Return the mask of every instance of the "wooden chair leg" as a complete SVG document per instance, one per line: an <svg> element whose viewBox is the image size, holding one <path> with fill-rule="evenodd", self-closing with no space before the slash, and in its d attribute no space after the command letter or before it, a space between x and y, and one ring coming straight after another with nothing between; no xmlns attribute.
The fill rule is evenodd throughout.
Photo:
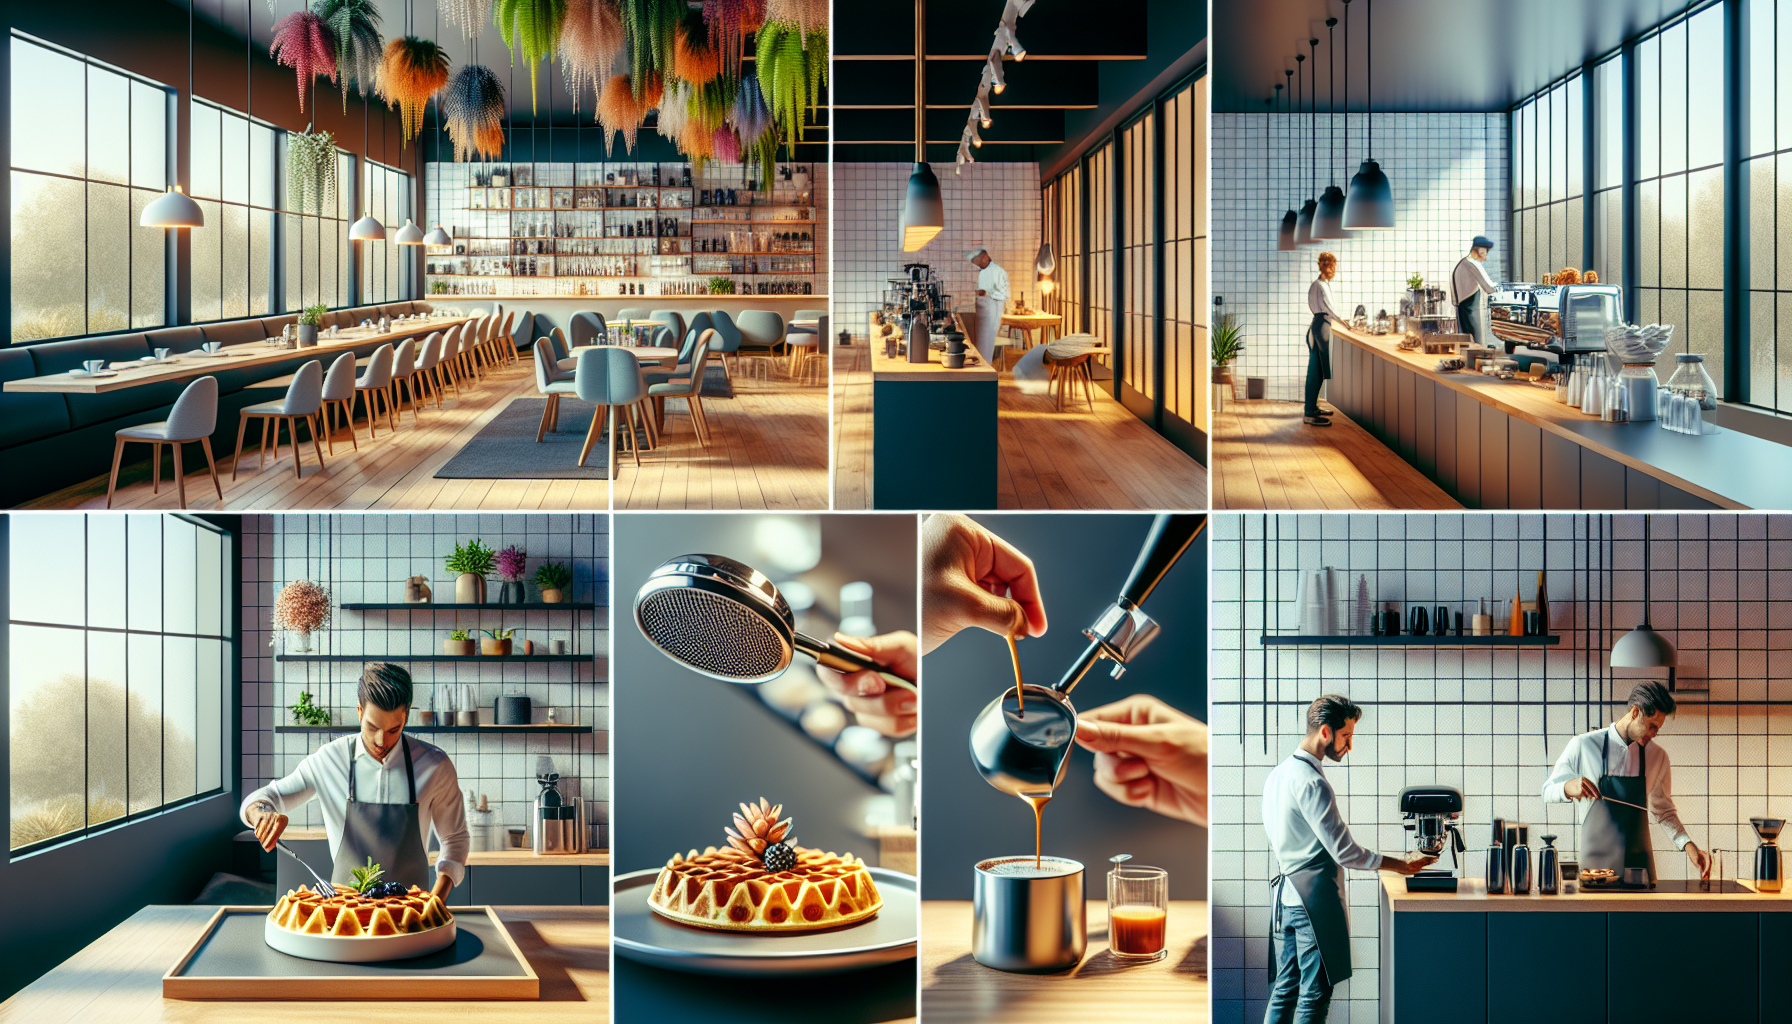
<svg viewBox="0 0 1792 1024"><path fill-rule="evenodd" d="M633 455L634 463L638 469L641 465L639 441L635 431L635 406L631 404L627 409L626 425L629 447Z"/></svg>
<svg viewBox="0 0 1792 1024"><path fill-rule="evenodd" d="M381 400L384 404L390 430L395 433L397 428L397 423L395 412L394 396L390 388L382 390Z"/></svg>
<svg viewBox="0 0 1792 1024"><path fill-rule="evenodd" d="M320 469L324 466L324 457L318 432L318 419L314 417L307 417L306 421Z"/></svg>
<svg viewBox="0 0 1792 1024"><path fill-rule="evenodd" d="M595 444L602 429L603 415L601 410L594 413L583 444L581 450L578 465L582 467Z"/></svg>
<svg viewBox="0 0 1792 1024"><path fill-rule="evenodd" d="M551 416L553 412L557 396L553 394L549 394L545 403L536 439L536 443L541 443L548 429Z"/></svg>
<svg viewBox="0 0 1792 1024"><path fill-rule="evenodd" d="M116 438L115 454L109 481L106 508L111 509L118 477L120 470L123 450L127 441L122 437Z"/></svg>
<svg viewBox="0 0 1792 1024"><path fill-rule="evenodd" d="M208 465L220 503L223 501L221 485L212 449L209 442L209 437L205 437L200 440Z"/></svg>
<svg viewBox="0 0 1792 1024"><path fill-rule="evenodd" d="M705 447L710 446L710 436L706 416L699 397L693 394L687 401L692 414L694 429L698 431L701 444Z"/></svg>
<svg viewBox="0 0 1792 1024"><path fill-rule="evenodd" d="M151 442L153 467L152 480L152 495L159 495L159 486L161 478L161 467L162 445L158 442Z"/></svg>
<svg viewBox="0 0 1792 1024"><path fill-rule="evenodd" d="M285 417L289 439L293 454L295 466L295 479L302 479L302 456L296 429L296 417Z"/></svg>
<svg viewBox="0 0 1792 1024"><path fill-rule="evenodd" d="M238 480L238 474L247 425L249 417L245 414L239 414L239 431L232 460L233 466L233 481Z"/></svg>
<svg viewBox="0 0 1792 1024"><path fill-rule="evenodd" d="M184 509L188 508L184 485L184 471L182 466L181 447L180 442L174 442L169 445L173 453L173 469L180 508Z"/></svg>
<svg viewBox="0 0 1792 1024"><path fill-rule="evenodd" d="M607 444L607 450L609 461L607 472L608 478L613 481L618 478L618 457L619 453L616 426L616 406L607 406L608 439ZM594 425L599 417L594 416Z"/></svg>

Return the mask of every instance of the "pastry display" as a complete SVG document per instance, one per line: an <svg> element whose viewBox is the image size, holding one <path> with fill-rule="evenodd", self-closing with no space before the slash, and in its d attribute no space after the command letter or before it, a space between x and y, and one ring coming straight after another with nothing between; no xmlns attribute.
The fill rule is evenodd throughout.
<svg viewBox="0 0 1792 1024"><path fill-rule="evenodd" d="M667 919L701 928L762 934L809 931L858 923L876 915L884 903L867 866L855 855L820 851L796 845L792 819L781 819L782 807L763 800L742 805L725 832L728 845L673 856L660 871L648 901L650 909Z"/></svg>
<svg viewBox="0 0 1792 1024"><path fill-rule="evenodd" d="M335 895L327 898L303 885L282 897L269 914L270 921L281 929L299 934L340 937L380 937L428 931L451 924L453 918L437 895L416 886L379 880L379 867L371 864L366 868L356 868L354 885L335 886Z"/></svg>

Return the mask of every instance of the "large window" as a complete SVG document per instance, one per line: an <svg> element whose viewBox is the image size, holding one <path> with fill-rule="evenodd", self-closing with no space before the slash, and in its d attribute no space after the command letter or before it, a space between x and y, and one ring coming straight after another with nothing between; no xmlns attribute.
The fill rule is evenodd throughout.
<svg viewBox="0 0 1792 1024"><path fill-rule="evenodd" d="M320 210L300 204L287 186L281 189L281 232L284 255L283 311L292 312L315 304L333 308L348 305L348 226L352 218L352 192L347 185L354 180L354 157L339 150L337 156L338 193L333 204L326 205ZM285 167L283 134L281 167Z"/></svg>
<svg viewBox="0 0 1792 1024"><path fill-rule="evenodd" d="M1209 315L1206 234L1207 102L1206 77L1202 77L1166 99L1163 106L1164 132L1164 256L1164 415L1175 417L1204 432L1208 421L1207 331Z"/></svg>
<svg viewBox="0 0 1792 1024"><path fill-rule="evenodd" d="M1593 172L1594 236L1584 248L1584 269L1594 269L1605 283L1622 283L1624 254L1622 213L1624 134L1622 60L1616 56L1595 65L1594 74L1594 108L1592 112L1594 135Z"/></svg>
<svg viewBox="0 0 1792 1024"><path fill-rule="evenodd" d="M230 667L230 538L209 526L173 514L13 514L3 522L10 561L7 683L10 719L10 850L18 850L74 837L87 831L224 789Z"/></svg>
<svg viewBox="0 0 1792 1024"><path fill-rule="evenodd" d="M169 160L168 131L169 93L164 86L14 33L10 36L11 85L11 343L164 325L166 321L166 245L163 231L137 227L141 210L166 187Z"/></svg>
<svg viewBox="0 0 1792 1024"><path fill-rule="evenodd" d="M269 315L271 304L270 284L274 228L276 129L237 113L200 100L194 104L191 143L192 193L206 215L206 229L192 231L192 317L195 322Z"/></svg>
<svg viewBox="0 0 1792 1024"><path fill-rule="evenodd" d="M1045 236L1054 246L1056 269L1053 275L1054 289L1046 298L1044 308L1063 317L1063 330L1068 333L1082 332L1085 312L1085 277L1083 248L1083 174L1080 165L1075 165L1046 186L1044 208L1046 220Z"/></svg>
<svg viewBox="0 0 1792 1024"><path fill-rule="evenodd" d="M367 208L388 229L386 242L362 242L362 303L383 303L408 299L412 254L417 247L396 245L389 240L404 223L412 206L410 175L375 161L366 161L367 175L363 184L369 198Z"/></svg>
<svg viewBox="0 0 1792 1024"><path fill-rule="evenodd" d="M1792 73L1781 70L1779 55L1792 52L1792 12L1775 4L1759 0L1748 5L1748 71L1744 85L1748 90L1744 175L1748 191L1748 230L1750 263L1746 274L1749 293L1749 403L1785 412L1792 411Z"/></svg>
<svg viewBox="0 0 1792 1024"><path fill-rule="evenodd" d="M1114 143L1108 142L1095 149L1086 160L1088 204L1086 282L1084 293L1087 309L1085 330L1089 333L1111 343L1113 336L1114 228L1113 161Z"/></svg>
<svg viewBox="0 0 1792 1024"><path fill-rule="evenodd" d="M1154 314L1156 310L1157 197L1155 160L1157 123L1155 112L1149 112L1120 131L1122 190L1127 199L1121 211L1123 225L1121 270L1124 276L1118 329L1124 349L1123 372L1125 385L1148 400L1156 399L1155 376L1157 372Z"/></svg>
<svg viewBox="0 0 1792 1024"><path fill-rule="evenodd" d="M1516 228L1515 267L1520 280L1535 282L1567 266L1583 270L1583 79L1577 72L1519 105L1513 113L1515 190L1514 219Z"/></svg>

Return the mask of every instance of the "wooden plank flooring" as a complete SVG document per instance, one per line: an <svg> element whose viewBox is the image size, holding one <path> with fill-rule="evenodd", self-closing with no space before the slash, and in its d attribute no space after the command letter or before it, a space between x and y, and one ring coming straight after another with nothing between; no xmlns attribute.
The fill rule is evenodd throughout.
<svg viewBox="0 0 1792 1024"><path fill-rule="evenodd" d="M1206 470L1111 399L1098 393L1091 413L1085 405L1056 412L1048 395L1027 394L1005 377L998 386L998 507L1005 509L1206 509L1208 499ZM854 370L847 354L836 352L835 461L835 508L869 509L872 495L872 385L869 370Z"/></svg>
<svg viewBox="0 0 1792 1024"><path fill-rule="evenodd" d="M1443 510L1463 507L1437 485L1341 413L1333 413L1330 428L1307 428L1301 421L1300 403L1268 401L1238 401L1228 403L1224 412L1216 415L1213 445L1215 509L1372 510Z"/></svg>

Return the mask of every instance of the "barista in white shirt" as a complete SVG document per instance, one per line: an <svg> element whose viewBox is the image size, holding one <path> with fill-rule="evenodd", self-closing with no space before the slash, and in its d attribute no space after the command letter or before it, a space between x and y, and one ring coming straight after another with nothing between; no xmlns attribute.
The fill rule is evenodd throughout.
<svg viewBox="0 0 1792 1024"><path fill-rule="evenodd" d="M1667 753L1651 742L1677 706L1670 692L1659 682L1645 681L1632 688L1625 714L1608 727L1571 738L1540 793L1545 803L1578 802L1581 825L1579 859L1582 868L1609 868L1621 874L1626 867L1647 868L1651 882L1658 879L1644 806L1668 832L1703 878L1710 876L1711 856L1692 842L1678 816L1671 794L1671 767Z"/></svg>
<svg viewBox="0 0 1792 1024"><path fill-rule="evenodd" d="M1329 283L1335 275L1338 261L1332 252L1321 252L1318 257L1318 276L1309 287L1308 304L1313 317L1305 339L1309 356L1305 386L1303 422L1308 425L1324 427L1330 425L1329 410L1318 405L1318 396L1324 380L1331 379L1331 369L1329 353L1332 335L1331 324L1341 319L1333 304Z"/></svg>
<svg viewBox="0 0 1792 1024"><path fill-rule="evenodd" d="M1451 275L1451 301L1456 305L1458 332L1473 336L1476 345L1487 347L1487 323L1481 296L1495 294L1497 286L1483 266L1494 244L1492 239L1478 235L1472 240L1470 252L1458 262Z"/></svg>
<svg viewBox="0 0 1792 1024"><path fill-rule="evenodd" d="M394 663L367 663L358 687L359 733L329 742L301 762L289 776L250 792L241 806L241 818L255 833L263 848L272 851L294 812L313 799L320 801L334 866L329 880L336 886L352 884L352 870L370 860L384 869L381 880L430 889L443 900L464 877L469 838L455 767L440 747L403 735L413 694L409 672ZM425 844L432 828L440 841L441 854L432 871L425 854Z"/></svg>
<svg viewBox="0 0 1792 1024"><path fill-rule="evenodd" d="M973 342L987 365L995 366L995 344L1010 295L1010 283L1006 271L992 259L986 248L976 244L965 251L965 259L979 268L976 297L977 327Z"/></svg>
<svg viewBox="0 0 1792 1024"><path fill-rule="evenodd" d="M1356 843L1338 809L1335 793L1323 773L1324 760L1340 762L1349 751L1363 710L1343 695L1324 695L1313 701L1306 713L1307 736L1294 752L1268 774L1260 807L1278 872L1273 880L1275 907L1271 925L1270 994L1264 1024L1323 1023L1334 987L1353 973L1349 942L1348 904L1344 888L1343 868L1388 870L1411 876L1437 859L1416 851L1388 857Z"/></svg>

